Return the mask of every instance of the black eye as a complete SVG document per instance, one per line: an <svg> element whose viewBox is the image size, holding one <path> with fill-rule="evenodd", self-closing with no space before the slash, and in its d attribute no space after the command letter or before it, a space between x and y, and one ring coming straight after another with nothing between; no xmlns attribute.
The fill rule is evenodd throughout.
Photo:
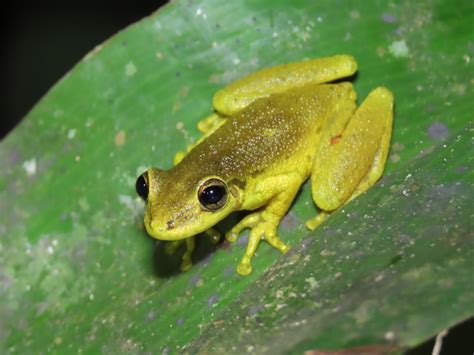
<svg viewBox="0 0 474 355"><path fill-rule="evenodd" d="M218 209L225 205L227 201L227 188L224 182L218 179L212 178L203 183L199 189L198 193L198 197L200 202L202 206L205 210L213 211Z"/></svg>
<svg viewBox="0 0 474 355"><path fill-rule="evenodd" d="M138 194L142 199L146 201L148 196L149 189L146 176L146 173L144 173L137 178L135 187Z"/></svg>

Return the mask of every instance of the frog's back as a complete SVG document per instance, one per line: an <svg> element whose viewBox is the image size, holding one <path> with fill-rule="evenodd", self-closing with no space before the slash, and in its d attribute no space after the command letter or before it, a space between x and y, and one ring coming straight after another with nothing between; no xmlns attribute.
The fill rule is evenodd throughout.
<svg viewBox="0 0 474 355"><path fill-rule="evenodd" d="M318 137L319 132L329 114L334 101L340 96L352 91L352 87L349 83L335 85L316 85L303 87L286 93L272 95L266 98L258 100L228 119L224 124L191 151L183 161L183 166L198 172L198 176L218 175L224 178L242 178L257 174L271 165L281 163L284 159L289 159L299 152L314 150Z"/></svg>

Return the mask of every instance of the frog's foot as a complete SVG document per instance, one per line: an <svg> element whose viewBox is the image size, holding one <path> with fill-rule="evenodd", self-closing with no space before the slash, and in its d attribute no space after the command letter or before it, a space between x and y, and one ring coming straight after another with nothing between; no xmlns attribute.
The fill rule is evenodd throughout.
<svg viewBox="0 0 474 355"><path fill-rule="evenodd" d="M306 225L308 229L313 230L315 230L322 222L326 220L329 215L329 213L322 211L319 214L314 217L306 221Z"/></svg>
<svg viewBox="0 0 474 355"><path fill-rule="evenodd" d="M251 264L251 260L255 252L260 241L263 239L283 253L285 253L291 248L286 244L280 240L276 233L276 230L280 219L270 220L266 220L261 212L258 212L247 216L226 234L226 239L229 241L235 241L239 233L246 228L250 228L251 230L245 254L242 259L237 268L237 272L241 275L247 275L251 273L252 269Z"/></svg>

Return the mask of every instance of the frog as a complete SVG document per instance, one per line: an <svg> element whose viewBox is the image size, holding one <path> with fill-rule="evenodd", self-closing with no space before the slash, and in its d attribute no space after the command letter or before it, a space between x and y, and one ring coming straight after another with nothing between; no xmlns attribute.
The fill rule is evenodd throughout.
<svg viewBox="0 0 474 355"><path fill-rule="evenodd" d="M146 201L144 224L147 233L153 238L170 242L168 250L172 253L183 243L187 246L182 258L181 270L188 270L192 264L191 258L195 245L195 237L204 233L219 239L214 226L236 211L247 211L246 215L225 234L226 241L233 244L246 228L250 230L246 249L236 269L237 273L245 276L252 272L252 260L261 241L265 241L282 253L286 253L291 247L278 236L279 224L289 209L303 184L310 179L312 199L320 213L306 222L306 228L314 230L333 213L374 185L383 174L389 150L392 130L394 97L391 91L382 85L373 89L358 107L356 101L356 93L350 80L343 80L354 76L358 66L355 58L347 53L277 65L259 70L231 83L215 93L212 100L213 112L198 123L198 128L203 134L201 138L174 157L174 166L167 170L154 167L147 170L136 179L137 194Z"/></svg>

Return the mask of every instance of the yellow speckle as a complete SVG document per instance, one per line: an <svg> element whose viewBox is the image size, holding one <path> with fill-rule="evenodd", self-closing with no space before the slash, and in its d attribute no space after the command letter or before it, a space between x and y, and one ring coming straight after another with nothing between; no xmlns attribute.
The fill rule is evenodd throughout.
<svg viewBox="0 0 474 355"><path fill-rule="evenodd" d="M162 52L157 52L156 54L156 58L160 60L164 58L162 57L164 57Z"/></svg>
<svg viewBox="0 0 474 355"><path fill-rule="evenodd" d="M120 146L124 145L126 137L125 131L121 130L116 134L115 139L115 144L116 146Z"/></svg>
<svg viewBox="0 0 474 355"><path fill-rule="evenodd" d="M57 337L54 339L54 343L57 345L60 345L62 343L62 339L61 337Z"/></svg>

